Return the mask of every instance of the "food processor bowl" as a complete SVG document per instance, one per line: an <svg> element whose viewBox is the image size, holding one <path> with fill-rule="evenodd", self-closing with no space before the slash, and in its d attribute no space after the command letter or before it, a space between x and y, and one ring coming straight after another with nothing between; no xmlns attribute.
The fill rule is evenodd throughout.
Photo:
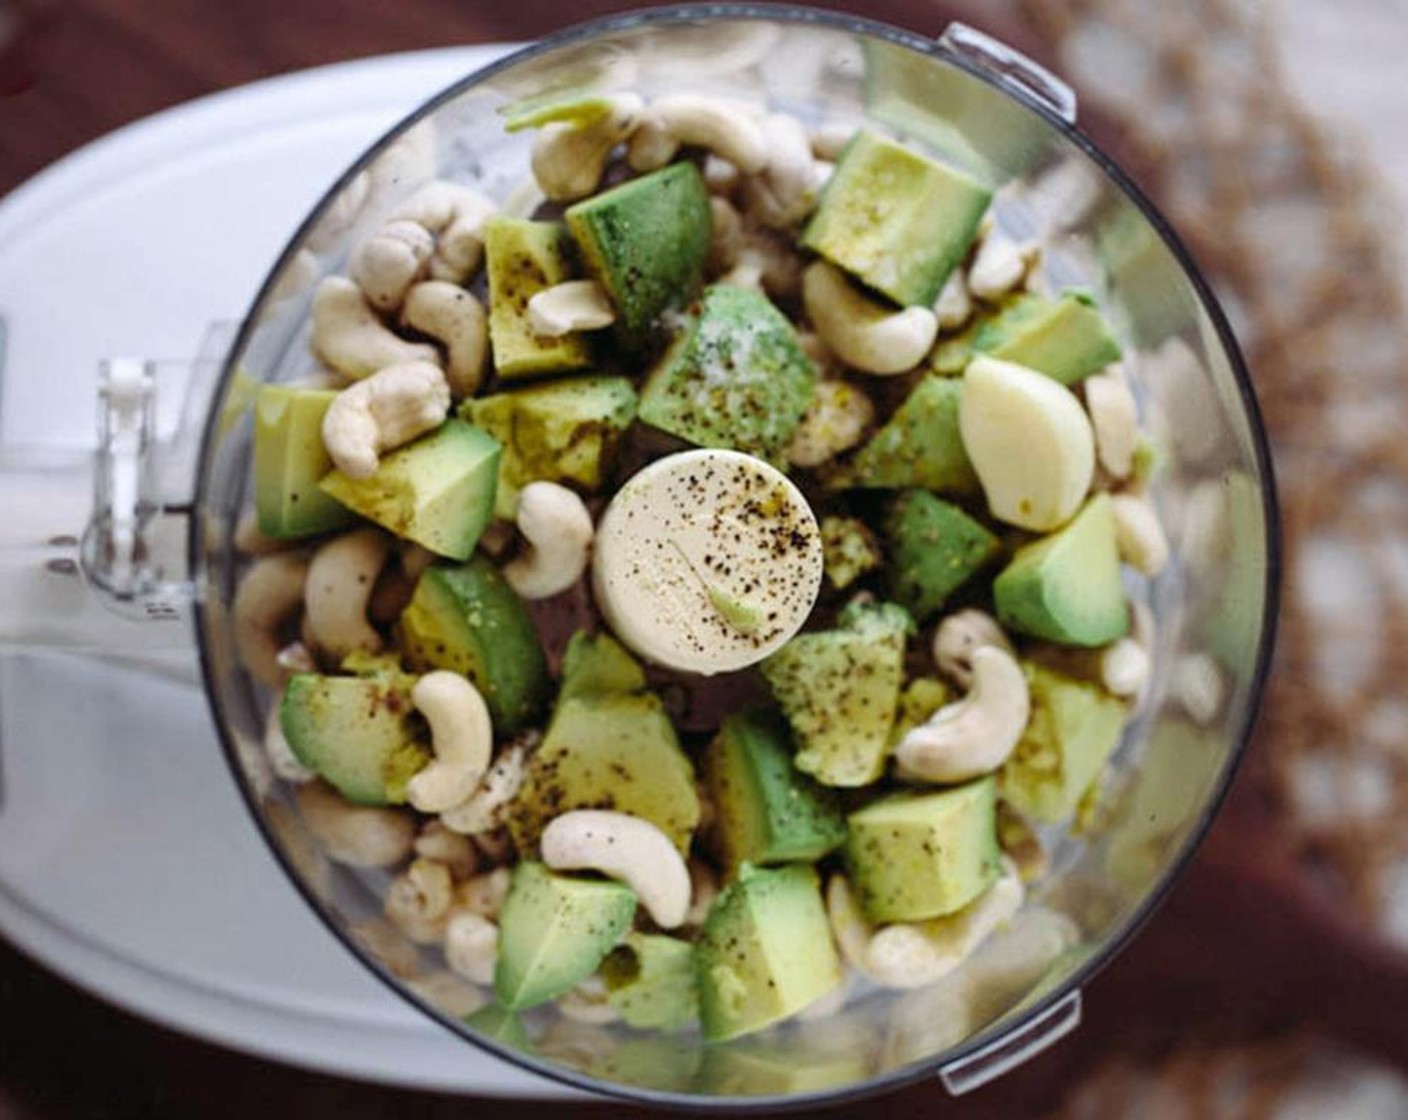
<svg viewBox="0 0 1408 1120"><path fill-rule="evenodd" d="M76 566L123 611L94 648L117 652L142 646L151 623L193 615L206 690L236 780L280 864L333 933L392 989L467 1042L575 1087L681 1108L755 1109L820 1105L936 1074L955 1095L991 1080L1079 1025L1081 990L1148 918L1191 857L1226 792L1249 735L1270 656L1276 613L1278 550L1272 469L1250 382L1227 321L1187 252L1140 190L1075 125L1075 97L1058 79L994 40L958 24L934 41L863 19L789 6L708 5L643 11L569 29L471 75L408 117L347 170L302 225L272 270L223 363L187 402L188 421L203 419L203 442L183 449L194 475L159 481L149 397L158 387L150 372L119 368L106 381L96 512L84 537L48 536L43 549L0 551L9 606L0 606L0 634L26 642L64 641L95 622L73 606L73 624L47 629L58 611L8 593L49 549L48 572ZM732 1043L704 1043L695 1031L664 1035L566 1017L552 1005L512 1014L446 970L438 947L415 944L382 916L390 872L359 870L328 858L301 817L292 788L273 774L261 744L272 698L241 666L230 616L237 582L250 561L236 531L252 506L252 402L259 386L308 376L311 293L396 203L433 178L471 185L512 213L528 216L541 201L528 172L531 133L504 131L504 108L546 93L628 90L650 97L683 91L764 102L813 126L874 124L991 184L995 222L1015 239L1040 243L1046 283L1093 290L1125 344L1124 367L1153 447L1151 492L1171 547L1171 561L1155 579L1125 576L1152 671L1105 778L1083 804L1075 826L1042 833L1047 862L1019 916L940 982L905 991L850 984L843 1000ZM0 463L16 493L35 493L35 464ZM188 572L168 554L171 524L188 525Z"/></svg>

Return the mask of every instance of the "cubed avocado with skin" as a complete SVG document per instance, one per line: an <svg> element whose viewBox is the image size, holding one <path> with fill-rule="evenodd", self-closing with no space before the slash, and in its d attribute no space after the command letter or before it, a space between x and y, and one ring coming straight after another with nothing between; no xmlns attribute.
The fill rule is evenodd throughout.
<svg viewBox="0 0 1408 1120"><path fill-rule="evenodd" d="M1090 499L1078 514L1060 530L1021 547L992 584L997 617L1004 626L1021 633L1068 645L1088 647L1101 646L1125 635L1129 628L1129 614L1122 580L1110 496L1101 492Z"/></svg>
<svg viewBox="0 0 1408 1120"><path fill-rule="evenodd" d="M1084 794L1097 779L1120 740L1128 714L1126 704L1094 683L1078 680L1050 668L1023 661L1022 668L1029 684L1030 716L1024 733L998 775L1002 797L1015 809L1042 822L1053 823L1071 818Z"/></svg>
<svg viewBox="0 0 1408 1120"><path fill-rule="evenodd" d="M863 129L848 143L824 189L819 206L803 234L803 247L816 251L876 291L905 306L932 306L949 275L965 258L993 195L990 189L969 176L872 131Z"/></svg>
<svg viewBox="0 0 1408 1120"><path fill-rule="evenodd" d="M562 678L558 702L573 698L597 699L604 696L638 693L646 689L646 678L640 663L612 636L603 632L594 634L578 630L569 640L563 655Z"/></svg>
<svg viewBox="0 0 1408 1120"><path fill-rule="evenodd" d="M627 378L587 376L536 385L466 400L459 408L460 417L491 434L503 447L495 504L495 516L508 521L515 517L519 493L530 482L541 480L570 484L589 492L599 489L610 477L623 435L636 415L636 391Z"/></svg>
<svg viewBox="0 0 1408 1120"><path fill-rule="evenodd" d="M801 348L793 324L759 291L718 283L705 290L697 310L652 369L641 392L639 419L697 446L738 450L778 462L811 401L817 371Z"/></svg>
<svg viewBox="0 0 1408 1120"><path fill-rule="evenodd" d="M996 781L991 775L959 786L932 793L900 793L887 796L849 815L845 857L851 884L866 916L875 923L920 921L956 912L984 892L999 876L1001 855L996 828Z"/></svg>
<svg viewBox="0 0 1408 1120"><path fill-rule="evenodd" d="M645 351L667 336L667 314L687 307L698 293L709 247L711 220L708 192L698 168L684 160L599 193L569 207L565 216L588 273L604 287L617 313L616 336L631 353Z"/></svg>
<svg viewBox="0 0 1408 1120"><path fill-rule="evenodd" d="M324 445L321 429L324 413L338 393L334 390L300 388L284 385L264 385L259 388L254 404L253 452L256 517L261 534L280 539L302 538L338 529L355 523L357 515L319 489L318 482L334 468Z"/></svg>
<svg viewBox="0 0 1408 1120"><path fill-rule="evenodd" d="M628 1025L639 1029L680 1030L698 1019L698 995L694 944L668 935L633 932L602 961L600 975L607 992L607 1001Z"/></svg>
<svg viewBox="0 0 1408 1120"><path fill-rule="evenodd" d="M843 973L833 942L815 868L801 863L774 869L745 867L714 901L696 946L702 1034L707 1041L721 1041L752 1033L793 1015L840 985Z"/></svg>
<svg viewBox="0 0 1408 1120"><path fill-rule="evenodd" d="M560 699L540 746L530 757L524 781L514 800L508 824L516 846L520 852L535 851L542 830L551 819L571 809L597 808L615 810L644 818L657 826L686 854L701 813L691 762L679 745L676 732L659 699L652 692Z"/></svg>
<svg viewBox="0 0 1408 1120"><path fill-rule="evenodd" d="M902 681L906 639L914 624L905 611L894 604L853 605L844 612L836 629L799 634L761 664L761 670L791 728L798 748L793 764L825 785L853 788L871 783L882 774Z"/></svg>
<svg viewBox="0 0 1408 1120"><path fill-rule="evenodd" d="M379 468L367 479L353 479L336 470L323 479L321 489L346 507L403 538L422 545L438 555L462 561L469 556L492 517L502 446L486 433L453 417L430 433L381 457Z"/></svg>
<svg viewBox="0 0 1408 1120"><path fill-rule="evenodd" d="M502 380L589 369L593 360L590 337L583 332L571 332L558 336L539 335L533 328L527 304L539 292L576 277L572 261L573 242L562 224L495 216L484 223L485 268L489 287L488 331L495 369Z"/></svg>
<svg viewBox="0 0 1408 1120"><path fill-rule="evenodd" d="M886 585L889 597L905 607L921 624L937 613L953 593L1001 554L1000 539L960 508L924 490L907 490L896 497L887 510L884 526L887 543Z"/></svg>
<svg viewBox="0 0 1408 1120"><path fill-rule="evenodd" d="M574 878L553 873L540 863L527 859L515 866L500 914L494 990L499 1005L510 1010L522 1010L552 1000L592 974L630 926L638 901L632 888L615 881Z"/></svg>
<svg viewBox="0 0 1408 1120"><path fill-rule="evenodd" d="M818 860L844 843L846 833L844 816L834 792L819 785L792 766L792 743L788 725L774 709L766 708L729 715L703 755L702 767L705 784L716 813L714 831L719 838L725 866L732 871L746 862L757 865Z"/></svg>
<svg viewBox="0 0 1408 1120"><path fill-rule="evenodd" d="M551 687L546 658L526 608L492 562L480 554L461 565L433 565L421 574L410 602L403 610L397 625L399 643L408 663L419 670L447 669L467 676L484 696L496 733L506 735L536 723L546 709Z"/></svg>
<svg viewBox="0 0 1408 1120"><path fill-rule="evenodd" d="M1120 359L1122 350L1092 297L1087 292L1070 290L1054 298L1028 293L1007 301L991 313L979 318L968 331L936 349L932 364L942 372L959 373L973 356L981 354L1027 366L1068 386Z"/></svg>
<svg viewBox="0 0 1408 1120"><path fill-rule="evenodd" d="M874 535L866 524L857 518L828 515L822 518L819 526L822 540L825 575L835 588L843 590L868 572L878 568L883 564L883 555Z"/></svg>
<svg viewBox="0 0 1408 1120"><path fill-rule="evenodd" d="M852 458L825 482L829 488L897 488L916 487L964 496L979 492L979 481L961 441L958 418L962 384L936 374L921 379L891 417Z"/></svg>
<svg viewBox="0 0 1408 1120"><path fill-rule="evenodd" d="M423 727L417 724L408 689L402 681L385 678L324 676L319 674L297 674L290 679L280 704L280 725L294 755L352 802L365 805L400 804L405 802L407 782L432 759Z"/></svg>

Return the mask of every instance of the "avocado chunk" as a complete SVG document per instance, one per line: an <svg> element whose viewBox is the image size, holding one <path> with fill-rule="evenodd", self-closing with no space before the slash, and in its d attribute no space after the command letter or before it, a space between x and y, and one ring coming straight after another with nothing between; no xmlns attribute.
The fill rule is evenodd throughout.
<svg viewBox="0 0 1408 1120"><path fill-rule="evenodd" d="M907 609L920 624L926 621L941 609L951 595L997 558L1001 550L1000 539L961 509L924 490L907 490L891 502L884 521L889 558L885 573L889 597Z"/></svg>
<svg viewBox="0 0 1408 1120"><path fill-rule="evenodd" d="M638 661L612 636L605 633L592 634L578 630L569 640L564 652L559 702L573 698L595 699L604 696L644 692L646 686L645 674Z"/></svg>
<svg viewBox="0 0 1408 1120"><path fill-rule="evenodd" d="M464 1018L465 1024L486 1037L515 1049L528 1049L532 1041L522 1017L515 1011L507 1009L495 1003L489 1003Z"/></svg>
<svg viewBox="0 0 1408 1120"><path fill-rule="evenodd" d="M909 682L902 690L895 722L891 732L890 741L892 751L909 731L927 722L935 713L952 699L948 684L936 678L920 677Z"/></svg>
<svg viewBox="0 0 1408 1120"><path fill-rule="evenodd" d="M382 457L378 469L367 479L351 479L336 469L321 481L321 489L346 507L400 536L419 544L441 556L462 560L469 556L492 517L501 449L498 441L473 426L452 418L430 433Z"/></svg>
<svg viewBox="0 0 1408 1120"><path fill-rule="evenodd" d="M328 676L317 674L297 674L288 682L280 707L280 726L295 756L352 802L365 805L400 804L405 801L409 779L431 761L431 755L415 716L408 689L403 679Z"/></svg>
<svg viewBox="0 0 1408 1120"><path fill-rule="evenodd" d="M725 863L731 872L746 862L757 865L816 860L842 845L846 834L844 817L834 794L793 767L791 737L785 721L769 707L729 715L703 755L702 766L705 783L716 811L716 826Z"/></svg>
<svg viewBox="0 0 1408 1120"><path fill-rule="evenodd" d="M1111 504L1107 494L1101 493L1091 498L1077 515L1061 529L1020 548L992 585L998 619L1004 626L1025 634L1064 644L1088 647L1104 645L1126 634L1130 624L1122 580Z"/></svg>
<svg viewBox="0 0 1408 1120"><path fill-rule="evenodd" d="M958 374L972 357L981 354L1024 365L1069 386L1121 358L1122 350L1089 292L1069 290L1054 298L1028 293L1006 301L996 311L980 317L964 332L936 349L931 365L942 372Z"/></svg>
<svg viewBox="0 0 1408 1120"><path fill-rule="evenodd" d="M670 936L632 932L605 957L600 969L609 1005L616 1009L626 1023L635 1028L677 1031L698 1019L698 995L694 944Z"/></svg>
<svg viewBox="0 0 1408 1120"><path fill-rule="evenodd" d="M820 205L804 232L802 242L873 289L904 306L931 306L954 268L963 262L993 195L990 189L971 177L870 130L862 130L848 143L823 191Z"/></svg>
<svg viewBox="0 0 1408 1120"><path fill-rule="evenodd" d="M790 726L799 748L793 765L828 786L853 787L869 784L882 774L902 681L906 639L914 625L905 611L894 604L851 605L843 612L838 629L801 633L760 664L761 670Z"/></svg>
<svg viewBox="0 0 1408 1120"><path fill-rule="evenodd" d="M845 858L852 885L865 915L875 923L925 920L956 912L985 891L1000 875L1000 853L996 823L996 780L990 775L960 786L931 793L900 793L885 797L849 815Z"/></svg>
<svg viewBox="0 0 1408 1120"><path fill-rule="evenodd" d="M520 1010L551 1001L594 972L603 959L630 926L638 899L629 887L616 881L579 879L553 873L539 862L526 860L515 866L500 915L494 990L499 1005L510 1010Z"/></svg>
<svg viewBox="0 0 1408 1120"><path fill-rule="evenodd" d="M844 590L862 576L882 565L883 557L874 535L866 524L857 518L828 515L822 518L819 527L822 541L825 576L839 590Z"/></svg>
<svg viewBox="0 0 1408 1120"><path fill-rule="evenodd" d="M495 438L504 448L499 469L494 515L507 521L515 518L519 491L531 481L544 480L574 485L589 492L596 491L610 477L623 435L636 415L636 393L628 379L621 377L581 377L522 388L464 401L458 414Z"/></svg>
<svg viewBox="0 0 1408 1120"><path fill-rule="evenodd" d="M573 243L565 228L559 224L496 216L486 221L483 228L485 256L489 290L488 331L495 368L501 379L587 370L593 359L589 335L573 331L557 337L536 334L527 310L530 299L539 292L575 277L572 261Z"/></svg>
<svg viewBox="0 0 1408 1120"><path fill-rule="evenodd" d="M697 956L702 1034L707 1041L722 1041L758 1031L803 1009L842 983L842 974L822 899L817 873L810 865L792 864L774 870L745 867L714 901L697 944Z"/></svg>
<svg viewBox="0 0 1408 1120"><path fill-rule="evenodd" d="M1091 788L1120 740L1128 713L1125 703L1093 684L1024 660L1023 669L1028 681L1031 713L1024 733L998 775L1003 798L1020 812L1044 822L1053 823L1071 818L1084 794Z"/></svg>
<svg viewBox="0 0 1408 1120"><path fill-rule="evenodd" d="M398 622L399 641L408 663L420 670L447 669L467 676L484 696L496 733L504 736L536 723L545 710L551 686L545 655L525 607L493 563L480 554L460 566L434 565L421 574L409 604L404 608Z"/></svg>
<svg viewBox="0 0 1408 1120"><path fill-rule="evenodd" d="M826 484L830 488L893 488L916 487L964 496L978 493L979 481L961 441L958 418L961 384L951 379L933 375L922 378L890 418Z"/></svg>
<svg viewBox="0 0 1408 1120"><path fill-rule="evenodd" d="M315 535L348 526L357 520L352 512L319 489L318 482L334 468L324 445L321 430L324 413L338 393L334 390L300 388L284 385L263 385L255 396L253 448L256 515L260 532L269 537L288 539Z"/></svg>
<svg viewBox="0 0 1408 1120"><path fill-rule="evenodd" d="M793 433L811 401L817 370L802 350L791 322L760 292L719 283L705 289L697 311L650 372L642 391L639 414L642 421L701 447L737 449L774 462L780 461Z"/></svg>
<svg viewBox="0 0 1408 1120"><path fill-rule="evenodd" d="M596 697L575 696L559 701L542 743L530 758L523 784L515 799L508 825L519 852L534 851L543 828L552 818L572 809L594 808L613 809L652 821L686 854L701 813L691 763L679 745L676 733L658 698L650 692L632 694L609 694Z"/></svg>
<svg viewBox="0 0 1408 1120"><path fill-rule="evenodd" d="M666 335L666 313L686 308L698 292L709 247L711 220L708 193L702 177L695 165L685 160L626 182L575 204L566 210L566 222L579 247L587 272L604 287L617 312L616 335L623 346L632 353L648 349Z"/></svg>

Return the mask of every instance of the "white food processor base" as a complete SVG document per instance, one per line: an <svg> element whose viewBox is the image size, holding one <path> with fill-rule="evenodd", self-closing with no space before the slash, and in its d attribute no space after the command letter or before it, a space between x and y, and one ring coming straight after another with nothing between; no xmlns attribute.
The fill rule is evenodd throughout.
<svg viewBox="0 0 1408 1120"><path fill-rule="evenodd" d="M499 1096L563 1096L567 1091L480 1052L405 1006L361 967L308 910L263 846L228 772L194 673L194 649L164 677L51 653L0 654L0 933L33 957L98 996L165 1025L232 1048L315 1070L410 1087ZM352 158L423 99L505 51L500 45L414 53L333 66L258 83L178 107L116 132L64 159L0 201L0 444L91 446L98 362L115 354L190 360L212 323L239 318L295 225Z"/></svg>

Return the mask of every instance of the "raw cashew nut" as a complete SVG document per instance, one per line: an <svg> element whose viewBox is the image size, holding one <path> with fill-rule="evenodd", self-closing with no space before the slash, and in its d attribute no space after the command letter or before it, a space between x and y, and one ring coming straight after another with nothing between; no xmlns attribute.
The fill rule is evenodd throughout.
<svg viewBox="0 0 1408 1120"><path fill-rule="evenodd" d="M1148 678L1151 661L1146 650L1134 638L1124 637L1099 650L1099 677L1102 684L1111 694L1124 698L1136 697L1143 688Z"/></svg>
<svg viewBox="0 0 1408 1120"><path fill-rule="evenodd" d="M280 667L290 673L316 673L319 669L318 662L308 647L301 640L293 642L281 649L277 655L277 660Z"/></svg>
<svg viewBox="0 0 1408 1120"><path fill-rule="evenodd" d="M533 175L546 196L552 201L571 201L583 198L595 191L600 183L608 158L616 145L629 138L641 122L644 102L633 93L618 93L611 97L612 106L602 117L586 125L551 123L544 126L534 138L531 159Z"/></svg>
<svg viewBox="0 0 1408 1120"><path fill-rule="evenodd" d="M1030 701L1026 677L1011 654L993 645L976 648L972 656L973 677L969 693L961 700L942 707L925 723L909 731L896 747L895 756L903 776L934 782L959 782L991 772L1001 766L1018 743L1029 719Z"/></svg>
<svg viewBox="0 0 1408 1120"><path fill-rule="evenodd" d="M628 141L626 160L631 169L642 174L662 168L673 159L680 146L680 141L671 134L662 120L650 109L645 109L637 127Z"/></svg>
<svg viewBox="0 0 1408 1120"><path fill-rule="evenodd" d="M309 830L332 860L354 867L377 868L397 864L411 853L416 831L415 823L409 815L398 810L381 807L353 805L319 781L298 787L295 796L299 811Z"/></svg>
<svg viewBox="0 0 1408 1120"><path fill-rule="evenodd" d="M982 241L969 268L966 279L967 290L974 296L985 301L995 301L1014 290L1022 283L1038 254L1038 247L1033 244L1020 244L990 232Z"/></svg>
<svg viewBox="0 0 1408 1120"><path fill-rule="evenodd" d="M410 287L425 274L436 243L430 232L416 222L405 220L393 220L383 225L354 252L348 264L348 274L359 284L369 303L380 311L391 312L400 307Z"/></svg>
<svg viewBox="0 0 1408 1120"><path fill-rule="evenodd" d="M359 286L346 277L330 276L321 282L313 298L311 311L312 327L311 347L315 356L332 368L350 379L359 380L394 364L418 361L433 362L439 357L432 345L403 340L386 326L367 302Z"/></svg>
<svg viewBox="0 0 1408 1120"><path fill-rule="evenodd" d="M316 646L338 660L355 651L379 652L384 644L382 637L370 624L367 613L370 598L378 576L390 552L391 544L387 536L375 528L368 527L340 535L322 546L315 555L308 569L305 591L306 617Z"/></svg>
<svg viewBox="0 0 1408 1120"><path fill-rule="evenodd" d="M446 354L445 377L452 396L457 399L473 395L482 384L488 345L487 322L483 307L473 294L452 281L430 280L415 284L409 289L401 313L401 320L404 325L432 338L444 346Z"/></svg>
<svg viewBox="0 0 1408 1120"><path fill-rule="evenodd" d="M442 939L454 895L452 876L445 865L429 859L419 858L412 861L408 869L390 883L384 903L384 915L399 929L414 941L424 944L436 943Z"/></svg>
<svg viewBox="0 0 1408 1120"><path fill-rule="evenodd" d="M1147 497L1127 494L1113 494L1111 498L1111 509L1114 516L1117 548L1122 559L1144 575L1155 576L1164 568L1169 556L1169 546L1157 513Z"/></svg>
<svg viewBox="0 0 1408 1120"><path fill-rule="evenodd" d="M536 735L528 735L502 750L491 766L478 788L461 804L442 813L440 819L445 826L460 834L475 836L491 832L501 826L503 811L518 793L526 774L527 751L536 743Z"/></svg>
<svg viewBox="0 0 1408 1120"><path fill-rule="evenodd" d="M1221 670L1216 660L1206 652L1184 654L1175 661L1170 674L1169 693L1196 724L1203 726L1210 725L1216 718L1226 698L1227 687Z"/></svg>
<svg viewBox="0 0 1408 1120"><path fill-rule="evenodd" d="M422 676L411 689L412 704L425 716L430 727L435 760L412 777L407 785L408 799L413 807L424 813L439 813L460 804L468 798L487 771L492 756L493 730L487 705L477 688L461 674L445 670L437 670Z"/></svg>
<svg viewBox="0 0 1408 1120"><path fill-rule="evenodd" d="M454 910L472 912L496 921L511 884L511 871L506 867L498 867L491 871L477 875L458 885L455 895Z"/></svg>
<svg viewBox="0 0 1408 1120"><path fill-rule="evenodd" d="M767 150L767 162L761 174L745 180L744 190L750 213L763 225L776 229L788 229L798 224L815 208L818 198L818 173L806 129L798 119L788 114L771 114L763 119L761 127Z"/></svg>
<svg viewBox="0 0 1408 1120"><path fill-rule="evenodd" d="M479 988L452 971L441 970L422 977L414 977L406 981L406 986L421 998L445 1014L455 1018L463 1019L491 1003L489 997Z"/></svg>
<svg viewBox="0 0 1408 1120"><path fill-rule="evenodd" d="M691 886L691 903L683 925L690 927L701 927L706 919L720 888L717 874L711 866L703 860L691 858L688 863Z"/></svg>
<svg viewBox="0 0 1408 1120"><path fill-rule="evenodd" d="M955 330L963 326L972 316L974 307L962 270L956 268L946 281L937 298L933 308L938 320L940 330Z"/></svg>
<svg viewBox="0 0 1408 1120"><path fill-rule="evenodd" d="M515 592L524 599L542 599L558 594L575 584L586 569L594 530L590 514L581 498L571 490L554 482L536 481L524 487L519 496L516 521L520 532L528 545L527 549L504 566L503 575Z"/></svg>
<svg viewBox="0 0 1408 1120"><path fill-rule="evenodd" d="M282 780L297 784L302 784L313 780L317 775L296 757L282 730L281 721L281 708L282 692L275 699L266 719L263 741L266 756L275 775Z"/></svg>
<svg viewBox="0 0 1408 1120"><path fill-rule="evenodd" d="M351 479L369 478L378 469L380 452L397 448L444 423L451 404L450 389L443 372L435 365L421 360L389 366L340 392L325 411L322 423L323 442L336 467Z"/></svg>
<svg viewBox="0 0 1408 1120"><path fill-rule="evenodd" d="M788 459L793 465L805 468L816 467L856 445L874 420L875 410L869 398L856 386L840 380L827 380L816 383L812 402L796 428L787 452Z"/></svg>
<svg viewBox="0 0 1408 1120"><path fill-rule="evenodd" d="M553 870L595 870L626 883L634 890L640 903L662 929L673 929L684 923L690 907L691 878L684 859L666 834L647 820L624 813L604 810L572 810L551 820L540 837L542 861Z"/></svg>
<svg viewBox="0 0 1408 1120"><path fill-rule="evenodd" d="M743 221L737 209L727 198L714 196L709 199L711 220L708 267L711 273L721 273L733 267L737 262L743 241Z"/></svg>
<svg viewBox="0 0 1408 1120"><path fill-rule="evenodd" d="M666 133L680 144L705 148L728 160L745 174L755 174L763 170L769 159L768 141L761 126L750 117L743 106L719 99L690 94L678 94L659 99L651 105L651 113Z"/></svg>
<svg viewBox="0 0 1408 1120"><path fill-rule="evenodd" d="M469 879L477 872L479 863L477 850L472 842L466 837L448 829L438 820L430 820L421 830L415 841L414 848L416 855L446 865L454 881L459 882Z"/></svg>
<svg viewBox="0 0 1408 1120"><path fill-rule="evenodd" d="M244 575L235 593L232 610L235 642L242 662L253 677L262 684L274 688L282 685L285 674L277 659L282 645L278 631L301 609L309 563L306 553L276 553L256 561Z"/></svg>
<svg viewBox="0 0 1408 1120"><path fill-rule="evenodd" d="M444 949L447 965L456 973L478 984L493 984L497 953L498 927L492 920L472 911L454 911L445 926Z"/></svg>
<svg viewBox="0 0 1408 1120"><path fill-rule="evenodd" d="M1007 635L991 616L976 608L967 608L944 618L935 631L932 644L932 655L937 668L955 682L966 689L971 686L973 657L976 650L984 646L994 646L1010 654L1014 652Z"/></svg>
<svg viewBox="0 0 1408 1120"><path fill-rule="evenodd" d="M833 936L843 957L856 971L876 983L889 988L915 988L934 983L961 965L995 930L1012 920L1021 906L1025 892L1016 867L1004 857L1001 877L984 893L959 912L923 922L893 924L877 928L865 918L844 875L834 875L827 885L826 905Z"/></svg>
<svg viewBox="0 0 1408 1120"><path fill-rule="evenodd" d="M828 122L816 128L811 132L810 141L813 154L817 159L832 162L837 161L857 132L857 125L839 122Z"/></svg>
<svg viewBox="0 0 1408 1120"><path fill-rule="evenodd" d="M1094 435L1098 462L1110 476L1122 480L1130 475L1139 434L1136 403L1128 384L1120 377L1107 372L1087 377L1083 385L1086 405Z"/></svg>
<svg viewBox="0 0 1408 1120"><path fill-rule="evenodd" d="M810 265L803 274L803 298L807 314L824 342L847 365L864 372L882 375L900 373L912 369L920 363L934 343L938 328L938 318L930 308L912 307L896 310L869 298L852 285L841 270L828 262L819 260Z"/></svg>
<svg viewBox="0 0 1408 1120"><path fill-rule="evenodd" d="M594 280L575 280L561 283L541 290L530 298L527 309L531 326L535 333L551 337L558 337L574 331L589 331L602 329L615 322L615 312L603 287Z"/></svg>
<svg viewBox="0 0 1408 1120"><path fill-rule="evenodd" d="M415 222L434 238L434 251L428 262L428 275L434 280L462 282L478 268L482 258L483 247L482 226L496 209L492 202L469 187L443 180L435 180L423 186L395 207L391 219Z"/></svg>
<svg viewBox="0 0 1408 1120"><path fill-rule="evenodd" d="M615 1006L610 1003L605 985L598 976L591 976L572 987L557 1000L557 1009L561 1015L574 1022L600 1025L618 1021L621 1017Z"/></svg>

